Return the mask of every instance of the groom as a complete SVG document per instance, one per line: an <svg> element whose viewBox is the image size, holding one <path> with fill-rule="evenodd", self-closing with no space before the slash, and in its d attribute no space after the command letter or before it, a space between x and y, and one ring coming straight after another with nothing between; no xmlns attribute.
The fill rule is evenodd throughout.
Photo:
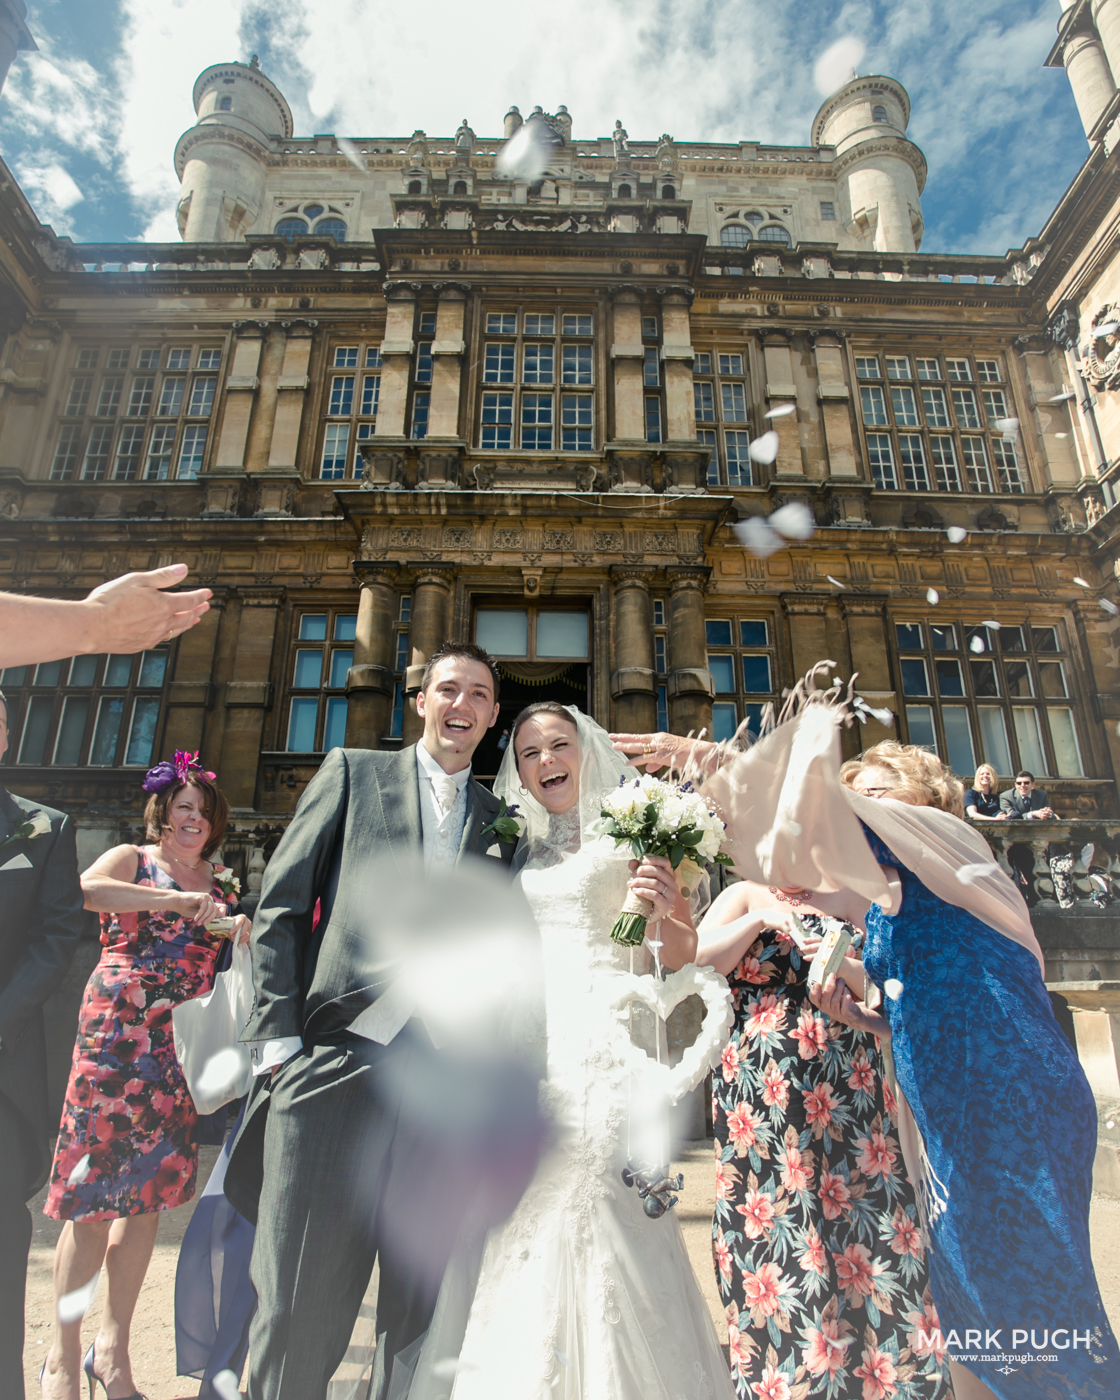
<svg viewBox="0 0 1120 1400"><path fill-rule="evenodd" d="M396 753L339 748L328 753L267 868L252 934L255 1006L243 1038L251 1045L256 1075L224 1185L233 1206L258 1225L250 1274L260 1299L250 1334L250 1400L323 1400L331 1376L343 1357L376 1259L379 1265L375 1400L387 1385L393 1357L427 1329L446 1262L495 1140L525 1169L511 1187L519 1193L532 1169L539 1067L499 1057L440 1055L421 1020L409 1019L393 1033L369 1010L390 987L398 967L390 930L379 924L378 884L397 862L394 888L414 877L414 861L432 878L474 855L499 855L507 867L514 848L483 832L499 813L499 802L471 777L471 755L498 715L498 669L476 645L445 642L427 664L415 706L425 725L420 743ZM421 944L425 929L408 931ZM379 856L381 875L368 872Z"/></svg>

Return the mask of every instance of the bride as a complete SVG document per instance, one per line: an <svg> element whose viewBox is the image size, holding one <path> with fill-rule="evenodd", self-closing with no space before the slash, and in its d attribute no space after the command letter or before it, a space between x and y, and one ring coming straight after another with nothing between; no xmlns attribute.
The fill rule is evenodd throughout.
<svg viewBox="0 0 1120 1400"><path fill-rule="evenodd" d="M626 855L592 832L602 797L631 772L599 726L575 709L548 702L530 705L516 718L494 791L525 818L526 829L514 857L514 869L540 926L544 957L548 1079L544 1092L554 1124L554 1143L512 1216L483 1240L463 1241L446 1274L435 1314L408 1387L409 1354L397 1357L389 1395L423 1400L735 1400L730 1377L673 1212L653 1220L620 1175L628 1160L627 1057L634 1054L629 1031L610 1004L622 974L649 968L649 952L615 945L608 934L630 887L654 905L666 965L679 968L693 958L697 941L687 901L679 896L668 860L648 856L631 875Z"/></svg>

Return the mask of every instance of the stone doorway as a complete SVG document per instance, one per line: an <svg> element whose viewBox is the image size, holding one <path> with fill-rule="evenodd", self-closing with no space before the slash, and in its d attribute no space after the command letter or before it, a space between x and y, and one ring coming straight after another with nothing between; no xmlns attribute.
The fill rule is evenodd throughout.
<svg viewBox="0 0 1120 1400"><path fill-rule="evenodd" d="M473 775L489 787L497 773L502 756L498 741L503 732L511 726L518 713L528 705L542 701L551 701L564 705L575 706L584 713L589 713L589 664L576 662L563 664L550 668L555 674L539 678L525 676L528 667L498 662L501 671L500 708L496 724L487 734L474 754Z"/></svg>

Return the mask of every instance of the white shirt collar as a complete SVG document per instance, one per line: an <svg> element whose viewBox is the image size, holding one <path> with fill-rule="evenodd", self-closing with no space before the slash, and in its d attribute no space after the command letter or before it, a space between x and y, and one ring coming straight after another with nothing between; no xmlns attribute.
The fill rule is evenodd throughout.
<svg viewBox="0 0 1120 1400"><path fill-rule="evenodd" d="M448 774L436 761L426 748L422 740L416 744L416 751L418 766L429 779L434 782L449 777L453 780L459 790L463 790L470 779L472 770L469 765L459 772Z"/></svg>

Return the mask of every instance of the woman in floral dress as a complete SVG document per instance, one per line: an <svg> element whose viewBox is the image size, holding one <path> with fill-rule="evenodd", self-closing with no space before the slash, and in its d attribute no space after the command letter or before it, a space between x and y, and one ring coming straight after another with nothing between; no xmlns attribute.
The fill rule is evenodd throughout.
<svg viewBox="0 0 1120 1400"><path fill-rule="evenodd" d="M89 1283L105 1262L107 1282L100 1330L83 1363L87 1376L118 1396L134 1391L128 1348L130 1322L155 1241L160 1211L181 1205L193 1197L198 1166L197 1115L174 1051L172 1007L210 991L223 936L205 927L226 913L238 883L227 869L208 860L223 840L229 808L211 773L200 770L196 756L178 753L148 773L143 786L151 793L145 812L149 846L118 845L99 858L81 877L88 907L101 913L103 954L86 987L45 1214L65 1222L55 1257L56 1293L62 1298ZM81 1318L59 1323L42 1374L43 1395L51 1400L77 1400L80 1380ZM229 935L247 940L250 920L238 914Z"/></svg>
<svg viewBox="0 0 1120 1400"><path fill-rule="evenodd" d="M744 880L719 895L700 927L697 959L729 977L737 1018L714 1080L714 1126L717 1182L713 1248L718 1288L726 1307L732 1375L742 1400L889 1400L938 1400L952 1394L930 1294L923 1234L894 1128L895 1107L876 1038L830 1022L809 1003L806 970L828 920L860 928L868 904L853 893L821 894L761 886ZM847 974L858 979L861 965L849 957ZM809 934L800 951L791 935Z"/></svg>

